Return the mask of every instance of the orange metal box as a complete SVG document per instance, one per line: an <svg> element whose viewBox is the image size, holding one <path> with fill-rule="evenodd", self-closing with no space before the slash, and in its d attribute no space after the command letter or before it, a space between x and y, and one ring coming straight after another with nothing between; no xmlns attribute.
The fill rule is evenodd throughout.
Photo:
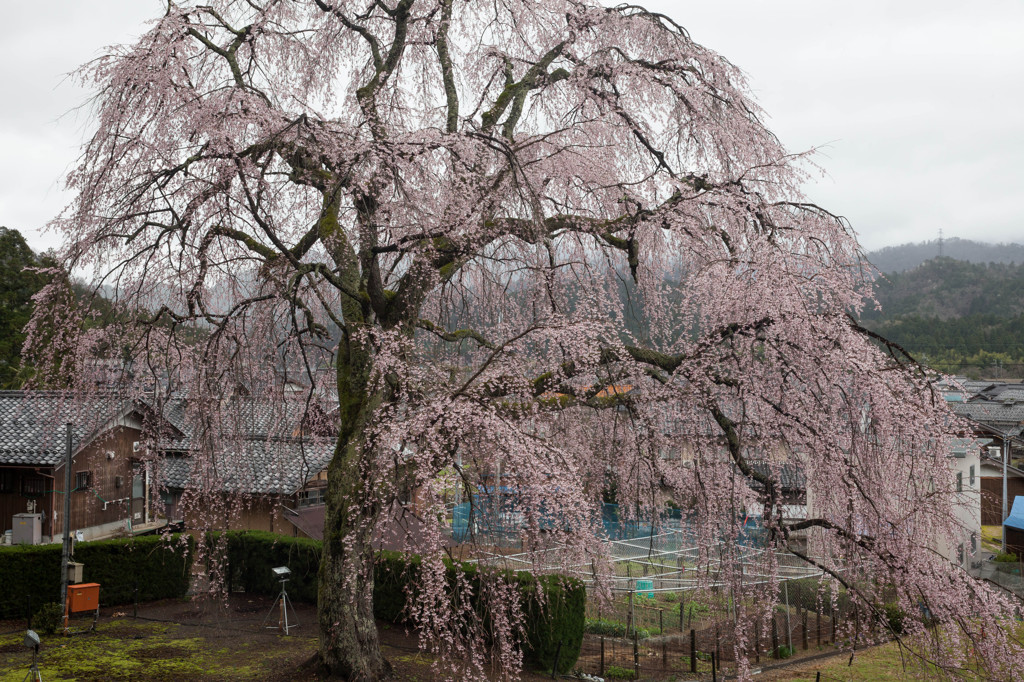
<svg viewBox="0 0 1024 682"><path fill-rule="evenodd" d="M98 607L99 593L100 584L96 583L83 583L83 584L68 585L68 594L69 612L95 611Z"/></svg>

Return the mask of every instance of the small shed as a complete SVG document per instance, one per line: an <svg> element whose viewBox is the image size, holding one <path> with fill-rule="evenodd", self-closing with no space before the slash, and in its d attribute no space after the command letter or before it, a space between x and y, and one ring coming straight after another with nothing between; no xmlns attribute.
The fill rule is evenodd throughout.
<svg viewBox="0 0 1024 682"><path fill-rule="evenodd" d="M1006 545L1006 551L1017 554L1018 558L1024 558L1024 496L1018 496L1013 499L1013 504L1010 515L1004 520L1003 529Z"/></svg>

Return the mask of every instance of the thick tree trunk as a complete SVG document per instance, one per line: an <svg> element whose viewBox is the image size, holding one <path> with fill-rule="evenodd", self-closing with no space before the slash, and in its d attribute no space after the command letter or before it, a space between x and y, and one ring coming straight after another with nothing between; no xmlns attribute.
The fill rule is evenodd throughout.
<svg viewBox="0 0 1024 682"><path fill-rule="evenodd" d="M325 536L319 578L318 607L319 629L319 655L321 662L332 674L351 681L367 682L383 679L391 668L381 653L373 612L373 555L371 543L374 519L358 513L361 506L357 499L364 483L356 470L339 471L333 464L329 471L327 512L325 522ZM358 451L358 443L338 447ZM335 456L335 461L348 458ZM337 478L346 479L339 484Z"/></svg>
<svg viewBox="0 0 1024 682"><path fill-rule="evenodd" d="M339 364L340 433L335 453L328 470L324 540L318 587L319 657L322 664L335 676L351 681L366 682L380 680L388 676L391 668L381 653L373 612L373 549L371 543L380 503L374 496L372 450L365 442L366 427L384 397L380 394L369 391L366 383L369 362L365 354L358 352L349 354L344 349Z"/></svg>

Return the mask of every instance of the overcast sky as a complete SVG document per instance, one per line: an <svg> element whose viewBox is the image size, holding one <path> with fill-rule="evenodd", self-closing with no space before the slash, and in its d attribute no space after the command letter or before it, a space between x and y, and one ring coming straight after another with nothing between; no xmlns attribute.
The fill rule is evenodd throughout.
<svg viewBox="0 0 1024 682"><path fill-rule="evenodd" d="M820 148L819 160L829 175L806 188L811 199L849 218L866 248L933 239L939 234L989 241L1024 241L1024 125L1024 1L988 0L979 3L939 0L865 0L838 2L815 0L720 0L713 2L654 0L643 4L673 17L699 42L721 53L747 73L753 93L769 115L768 124L792 151ZM55 245L54 236L42 234L41 228L70 198L62 189L62 176L72 165L91 126L87 115L74 111L89 96L65 77L80 64L102 53L105 45L131 41L143 31L145 19L160 13L159 0L52 0L42 3L0 1L0 224L21 230L36 251Z"/></svg>

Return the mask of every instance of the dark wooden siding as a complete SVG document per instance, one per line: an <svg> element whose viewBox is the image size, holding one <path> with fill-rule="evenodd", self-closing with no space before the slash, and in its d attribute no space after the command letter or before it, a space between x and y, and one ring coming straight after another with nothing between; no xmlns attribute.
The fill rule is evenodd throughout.
<svg viewBox="0 0 1024 682"><path fill-rule="evenodd" d="M130 518L130 500L132 492L133 459L138 457L138 453L133 452L133 443L141 438L140 430L119 426L103 434L74 456L72 467L71 518L71 530L100 525ZM52 533L62 533L63 500L58 494L56 502L56 521ZM89 472L89 486L83 489L75 489L78 472ZM59 489L64 489L64 470L60 467L57 471ZM113 453L112 459L107 453Z"/></svg>
<svg viewBox="0 0 1024 682"><path fill-rule="evenodd" d="M981 525L1002 525L1002 477L981 477ZM1007 478L1008 499L1007 512L1012 508L1013 499L1017 496L1024 496L1024 478Z"/></svg>
<svg viewBox="0 0 1024 682"><path fill-rule="evenodd" d="M44 468L39 469L28 467L14 467L2 466L0 470L0 532L12 529L13 514L28 512L27 504L33 498L36 502L35 513L43 513L42 535L50 535L51 506L53 499L54 480L45 473L52 474L51 470ZM23 487L26 480L31 481L33 485L41 482L44 493L40 496L24 496Z"/></svg>

